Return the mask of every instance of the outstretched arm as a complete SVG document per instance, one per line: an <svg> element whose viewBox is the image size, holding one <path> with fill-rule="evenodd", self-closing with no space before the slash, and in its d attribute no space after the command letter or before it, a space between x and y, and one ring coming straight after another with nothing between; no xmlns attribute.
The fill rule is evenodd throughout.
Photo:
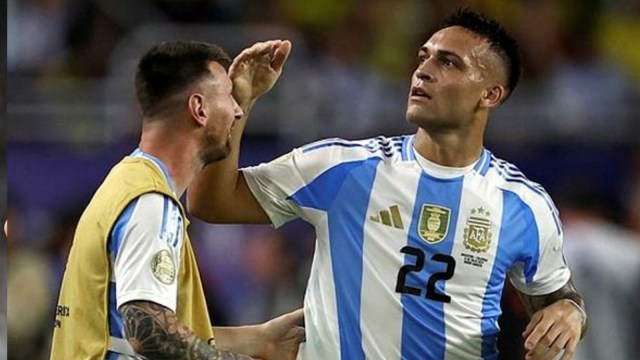
<svg viewBox="0 0 640 360"><path fill-rule="evenodd" d="M173 311L152 302L144 301L133 301L120 306L120 312L123 316L125 333L128 341L136 353L150 359L212 359L221 360L226 359L251 360L251 357L227 351L217 349L209 345L203 340L198 338L195 333L179 320Z"/></svg>
<svg viewBox="0 0 640 360"><path fill-rule="evenodd" d="M552 359L564 350L561 360L568 360L573 357L579 341L585 333L587 328L586 312L582 298L575 288L570 279L562 288L550 294L537 296L528 295L518 291L520 297L531 318L523 334L525 339L526 359Z"/></svg>
<svg viewBox="0 0 640 360"><path fill-rule="evenodd" d="M241 52L234 60L229 70L229 75L233 83L233 96L244 111L243 117L236 122L231 133L231 151L228 157L205 167L188 189L188 208L193 215L208 222L223 223L269 223L268 217L251 193L242 175L238 170L238 164L241 136L251 109L258 98L272 88L279 77L291 50L291 45L289 41L276 40L257 43Z"/></svg>

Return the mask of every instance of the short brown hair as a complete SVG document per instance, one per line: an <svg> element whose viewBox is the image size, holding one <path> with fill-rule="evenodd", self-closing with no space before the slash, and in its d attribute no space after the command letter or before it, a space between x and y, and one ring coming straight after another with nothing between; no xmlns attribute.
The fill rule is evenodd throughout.
<svg viewBox="0 0 640 360"><path fill-rule="evenodd" d="M173 42L164 42L153 47L144 55L138 64L135 77L135 84L136 94L144 117L154 115L168 97L181 91L189 85L210 74L208 67L210 62L217 62L226 69L230 66L231 60L224 50L215 44L193 41L177 41Z"/></svg>

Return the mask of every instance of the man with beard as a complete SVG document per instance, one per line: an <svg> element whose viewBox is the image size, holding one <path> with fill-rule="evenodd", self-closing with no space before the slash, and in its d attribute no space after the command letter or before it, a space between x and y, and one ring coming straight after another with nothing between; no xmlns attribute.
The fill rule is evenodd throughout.
<svg viewBox="0 0 640 360"><path fill-rule="evenodd" d="M267 164L238 170L238 147L244 119L235 126L232 156L205 169L189 190L189 207L193 214L209 222L273 223L274 227L299 217L314 225L318 239L305 298L306 342L301 345L299 359L401 359L424 360L498 358L496 346L501 295L506 277L510 279L533 318L523 335L528 359L550 359L564 351L562 360L571 359L587 322L583 302L572 283L569 270L562 256L562 230L555 207L542 187L526 178L515 166L496 157L482 145L489 115L514 91L521 71L516 43L498 23L465 8L449 17L441 28L418 49L418 64L410 83L406 119L418 127L416 134L354 141L333 138L303 146ZM261 92L247 92L236 99L246 112Z"/></svg>
<svg viewBox="0 0 640 360"><path fill-rule="evenodd" d="M304 331L295 324L301 319L301 311L284 315L262 325L212 329L196 261L187 232L188 221L179 199L199 171L205 166L226 157L230 151L230 132L235 122L244 115L232 95L232 82L225 68L232 62L222 49L215 45L197 42L172 42L158 45L145 54L139 63L135 79L136 94L142 110L142 132L139 147L113 168L95 194L79 221L67 264L57 307L51 359L248 359L252 356L267 359L293 359ZM267 78L272 84L280 73L291 48L275 40L260 51L245 53L233 75L236 80L250 84L254 76Z"/></svg>

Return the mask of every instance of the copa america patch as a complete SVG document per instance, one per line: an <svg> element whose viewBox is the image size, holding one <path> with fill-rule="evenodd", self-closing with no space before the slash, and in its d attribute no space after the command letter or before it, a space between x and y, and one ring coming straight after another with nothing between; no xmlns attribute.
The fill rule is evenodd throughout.
<svg viewBox="0 0 640 360"><path fill-rule="evenodd" d="M151 268L152 272L156 279L165 284L170 284L174 282L176 273L175 265L171 256L168 250L161 250L154 255L151 261Z"/></svg>

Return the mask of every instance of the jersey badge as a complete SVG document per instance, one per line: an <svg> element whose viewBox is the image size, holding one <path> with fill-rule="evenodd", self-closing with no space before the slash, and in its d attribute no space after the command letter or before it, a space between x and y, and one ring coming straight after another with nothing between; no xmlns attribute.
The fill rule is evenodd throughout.
<svg viewBox="0 0 640 360"><path fill-rule="evenodd" d="M176 276L176 272L175 265L171 256L168 250L161 250L154 255L151 262L151 269L154 276L157 279L161 282L168 285L174 282Z"/></svg>
<svg viewBox="0 0 640 360"><path fill-rule="evenodd" d="M463 241L464 246L469 250L477 253L489 251L492 239L490 213L488 210L481 206L481 207L472 209L470 215L467 219L466 227L464 228Z"/></svg>
<svg viewBox="0 0 640 360"><path fill-rule="evenodd" d="M418 232L419 236L425 241L430 244L434 244L443 240L447 235L449 226L451 211L449 208L431 204L423 204L421 209Z"/></svg>

